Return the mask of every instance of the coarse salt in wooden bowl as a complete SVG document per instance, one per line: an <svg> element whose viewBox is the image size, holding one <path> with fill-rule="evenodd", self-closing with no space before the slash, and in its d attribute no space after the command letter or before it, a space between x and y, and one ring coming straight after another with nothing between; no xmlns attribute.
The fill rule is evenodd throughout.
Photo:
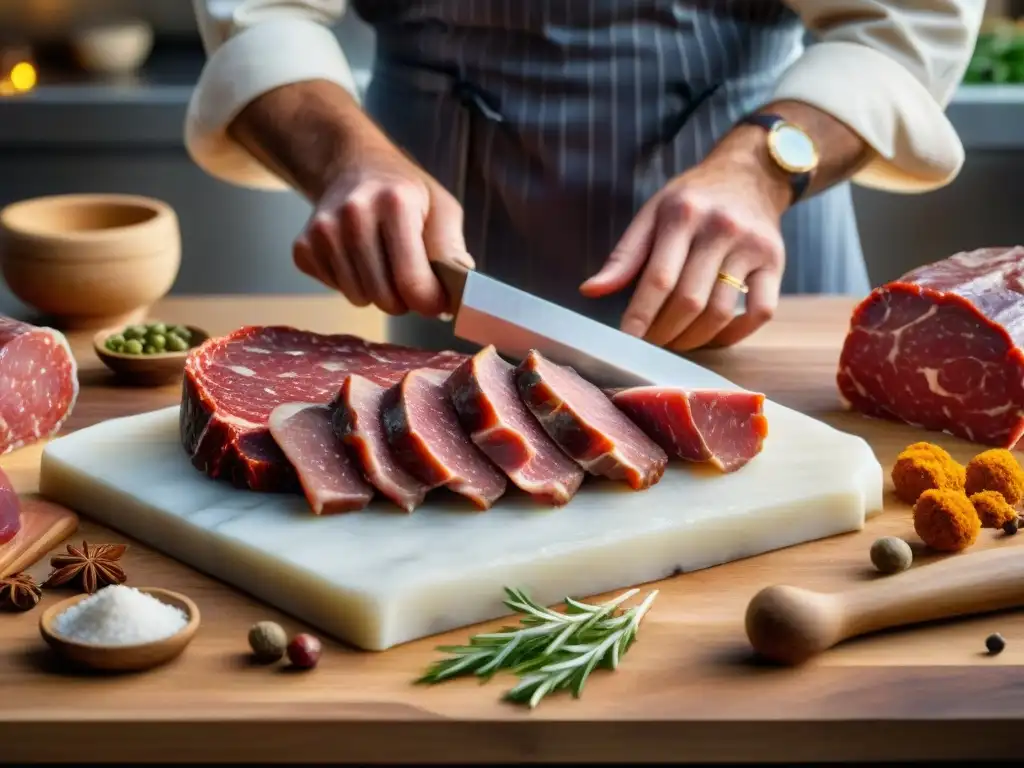
<svg viewBox="0 0 1024 768"><path fill-rule="evenodd" d="M174 635L157 641L134 645L100 645L81 642L61 636L56 630L56 618L69 608L91 596L87 594L75 595L48 608L40 618L40 631L47 644L64 659L80 667L96 670L115 672L143 671L168 663L180 655L192 640L200 624L200 612L195 603L185 595L160 588L139 587L138 591L178 608L184 612L188 620L186 625Z"/></svg>
<svg viewBox="0 0 1024 768"><path fill-rule="evenodd" d="M144 385L161 385L181 376L187 356L190 351L210 338L209 333L200 327L189 325L184 326L192 333L188 349L177 352L163 352L148 354L133 354L113 351L106 348L105 343L112 334L121 333L132 324L128 324L102 330L95 334L93 341L94 350L99 358L117 377L129 382Z"/></svg>

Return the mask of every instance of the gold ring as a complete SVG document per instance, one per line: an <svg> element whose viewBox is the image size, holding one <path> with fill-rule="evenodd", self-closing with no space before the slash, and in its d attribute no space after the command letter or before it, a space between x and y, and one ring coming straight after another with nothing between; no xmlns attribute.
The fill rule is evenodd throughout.
<svg viewBox="0 0 1024 768"><path fill-rule="evenodd" d="M748 293L749 289L746 283L731 275L725 272L719 272L716 279L744 294Z"/></svg>

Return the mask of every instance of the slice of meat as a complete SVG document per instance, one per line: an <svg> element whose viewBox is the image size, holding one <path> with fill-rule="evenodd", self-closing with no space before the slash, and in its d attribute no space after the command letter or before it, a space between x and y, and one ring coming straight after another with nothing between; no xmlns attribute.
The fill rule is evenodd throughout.
<svg viewBox="0 0 1024 768"><path fill-rule="evenodd" d="M664 472L668 458L664 450L644 434L642 430L614 405L606 394L572 370L549 361L533 349L516 369L517 388L524 402L537 418L549 436L588 472L614 480L625 481L635 490L642 490L659 482Z"/></svg>
<svg viewBox="0 0 1024 768"><path fill-rule="evenodd" d="M300 484L312 510L317 515L354 511L364 508L373 497L373 489L365 480L347 453L344 445L334 432L332 421L332 410L329 406L304 403L286 403L276 407L269 416L268 423L270 434L296 472Z"/></svg>
<svg viewBox="0 0 1024 768"><path fill-rule="evenodd" d="M64 336L54 329L36 326L0 316L0 455L53 436L58 432L72 412L77 400L79 390L76 361Z"/></svg>
<svg viewBox="0 0 1024 768"><path fill-rule="evenodd" d="M515 383L515 368L500 357L493 346L488 346L462 365L447 378L446 388L460 422L474 443L490 460L504 471L516 486L539 500L554 505L565 505L581 487L584 471L554 443L519 397Z"/></svg>
<svg viewBox="0 0 1024 768"><path fill-rule="evenodd" d="M467 497L481 509L487 509L505 493L507 479L474 445L461 428L453 407L448 399L444 381L448 377L429 370L417 370L406 373L401 382L386 391L382 405L382 419L390 446L398 462L422 482L432 486L445 485L449 490Z"/></svg>
<svg viewBox="0 0 1024 768"><path fill-rule="evenodd" d="M356 372L385 387L399 381L405 372L419 367L454 370L466 357L452 352L434 352L387 344L374 344L349 335L321 335L288 327L244 327L224 337L212 339L190 352L185 364L180 422L181 440L194 466L211 477L228 479L237 486L263 491L293 491L299 489L294 470L268 432L267 420L271 411L280 404L294 402L329 404L349 372Z"/></svg>
<svg viewBox="0 0 1024 768"><path fill-rule="evenodd" d="M870 416L900 421L928 429L945 432L979 443L1008 448L1018 445L1024 432L1024 247L983 249L962 253L912 271L897 280L877 288L855 308L839 361L837 385L845 406Z"/></svg>
<svg viewBox="0 0 1024 768"><path fill-rule="evenodd" d="M689 461L710 463L724 472L732 472L742 467L761 452L767 432L767 420L763 413L764 394L746 391L685 389L673 387L642 386L620 390L612 394L612 402L669 454Z"/></svg>
<svg viewBox="0 0 1024 768"><path fill-rule="evenodd" d="M373 486L406 512L412 512L424 499L427 493L435 486L424 483L404 469L395 458L389 445L381 417L382 405L386 389L360 375L352 374L345 379L334 404L333 423L336 434L342 439L350 455Z"/></svg>
<svg viewBox="0 0 1024 768"><path fill-rule="evenodd" d="M21 511L19 498L6 474L0 468L0 545L6 544L16 536L21 527Z"/></svg>

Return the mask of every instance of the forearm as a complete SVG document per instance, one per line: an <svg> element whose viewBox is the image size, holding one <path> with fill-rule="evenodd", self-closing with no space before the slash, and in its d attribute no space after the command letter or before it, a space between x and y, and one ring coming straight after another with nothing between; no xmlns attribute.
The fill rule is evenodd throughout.
<svg viewBox="0 0 1024 768"><path fill-rule="evenodd" d="M386 140L381 132L345 88L326 80L313 80L280 87L262 95L248 104L229 125L228 134L264 165L312 200L319 198L346 160Z"/></svg>
<svg viewBox="0 0 1024 768"><path fill-rule="evenodd" d="M767 106L758 111L778 115L800 127L812 138L819 152L819 163L812 175L805 197L815 194L852 177L870 159L870 148L857 133L837 119L814 107L796 101L781 101ZM708 162L721 162L736 168L737 172L747 175L771 197L781 212L792 203L792 190L788 175L775 164L768 153L764 128L751 125L738 125L724 137L708 158Z"/></svg>

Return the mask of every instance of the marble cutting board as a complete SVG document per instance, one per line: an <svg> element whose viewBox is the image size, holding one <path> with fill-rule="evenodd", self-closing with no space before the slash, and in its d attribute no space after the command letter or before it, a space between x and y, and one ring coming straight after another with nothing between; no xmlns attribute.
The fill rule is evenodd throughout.
<svg viewBox="0 0 1024 768"><path fill-rule="evenodd" d="M43 452L40 493L257 597L339 639L368 650L381 650L412 640L508 614L501 602L503 585L525 588L537 600L552 605L566 595L587 597L861 528L868 515L882 510L883 472L867 442L769 401L769 436L762 454L741 471L726 476L674 461L659 484L639 494L611 482L589 482L570 504L559 510L536 506L527 497L510 493L488 512L476 512L455 496L433 493L425 505L408 516L382 501L361 512L329 517L313 517L302 497L238 490L202 475L191 466L178 438L178 407L103 422L51 442Z"/></svg>

